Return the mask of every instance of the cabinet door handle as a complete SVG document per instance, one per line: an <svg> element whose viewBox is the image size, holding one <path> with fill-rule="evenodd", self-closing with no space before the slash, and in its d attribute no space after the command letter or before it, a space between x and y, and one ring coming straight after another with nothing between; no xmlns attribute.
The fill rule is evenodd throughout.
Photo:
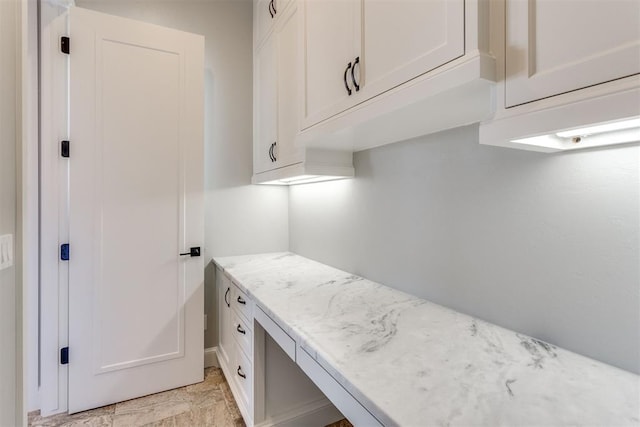
<svg viewBox="0 0 640 427"><path fill-rule="evenodd" d="M237 297L237 301L239 304L246 305L246 301L239 296Z"/></svg>
<svg viewBox="0 0 640 427"><path fill-rule="evenodd" d="M246 331L238 324L236 329L237 331L238 332L242 334L246 334Z"/></svg>
<svg viewBox="0 0 640 427"><path fill-rule="evenodd" d="M357 92L359 91L360 87L356 81L354 72L355 74L356 65L359 64L359 57L356 57L352 67L351 70L351 75L352 81L356 91Z"/></svg>
<svg viewBox="0 0 640 427"><path fill-rule="evenodd" d="M246 379L246 375L243 373L242 372L241 366L238 366L237 370L237 374L244 379Z"/></svg>
<svg viewBox="0 0 640 427"><path fill-rule="evenodd" d="M230 287L228 287L225 293L224 297L225 303L226 303L229 308L230 306L230 301L227 300L227 295L228 295L230 291Z"/></svg>
<svg viewBox="0 0 640 427"><path fill-rule="evenodd" d="M349 70L352 66L351 62L349 62L347 67L344 72L343 78L345 87L349 96L352 94L352 91L348 84L347 79L347 74Z"/></svg>
<svg viewBox="0 0 640 427"><path fill-rule="evenodd" d="M274 16L274 12L272 10L273 0L272 0L269 2L268 9L272 19Z"/></svg>
<svg viewBox="0 0 640 427"><path fill-rule="evenodd" d="M277 161L277 157L275 151L275 150L277 147L277 141L273 143L273 148L272 152L273 156L273 161L275 162Z"/></svg>
<svg viewBox="0 0 640 427"><path fill-rule="evenodd" d="M273 154L273 150L274 146L273 142L270 146L269 151L269 155L271 162L274 162L275 160Z"/></svg>

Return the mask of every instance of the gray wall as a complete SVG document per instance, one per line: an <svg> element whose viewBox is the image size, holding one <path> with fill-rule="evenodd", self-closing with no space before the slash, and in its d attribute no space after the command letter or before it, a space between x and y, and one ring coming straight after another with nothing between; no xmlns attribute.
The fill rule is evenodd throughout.
<svg viewBox="0 0 640 427"><path fill-rule="evenodd" d="M250 0L224 0L208 1L186 0L150 1L140 0L77 0L78 6L205 35L205 173L206 185L205 240L205 261L207 265L205 277L205 310L208 315L208 328L205 334L205 347L217 345L216 301L212 267L209 262L212 256L220 256L288 250L287 188L250 186L252 170L252 5Z"/></svg>
<svg viewBox="0 0 640 427"><path fill-rule="evenodd" d="M18 134L16 124L18 118L17 106L18 101L16 88L19 82L19 76L16 71L18 58L17 17L18 2L2 0L0 4L0 174L0 235L13 233L15 242L17 197L16 188L16 151ZM19 288L16 283L16 268L14 267L0 271L0 426L14 426L20 417L16 418L18 377L17 372L17 331L19 324L16 320L16 299Z"/></svg>
<svg viewBox="0 0 640 427"><path fill-rule="evenodd" d="M478 145L477 125L357 153L355 157L356 179L290 187L290 249L297 253L523 333L632 371L640 372L640 210L640 147L636 145L551 155Z"/></svg>

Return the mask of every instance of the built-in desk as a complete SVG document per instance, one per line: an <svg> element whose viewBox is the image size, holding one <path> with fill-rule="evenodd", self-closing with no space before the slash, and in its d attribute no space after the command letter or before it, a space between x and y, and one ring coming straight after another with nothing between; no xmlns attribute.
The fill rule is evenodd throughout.
<svg viewBox="0 0 640 427"><path fill-rule="evenodd" d="M488 323L385 286L290 253L274 253L257 255L215 258L216 265L254 304L253 321L267 332L289 357L324 393L339 410L356 425L415 426L440 425L640 425L640 377L636 375L551 345L547 343Z"/></svg>

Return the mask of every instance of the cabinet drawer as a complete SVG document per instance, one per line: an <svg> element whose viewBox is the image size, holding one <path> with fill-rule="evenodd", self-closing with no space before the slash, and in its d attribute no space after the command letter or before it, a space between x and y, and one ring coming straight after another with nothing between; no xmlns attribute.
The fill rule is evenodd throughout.
<svg viewBox="0 0 640 427"><path fill-rule="evenodd" d="M231 305L234 309L234 310L242 315L247 324L252 324L251 322L253 318L252 315L253 302L249 297L234 284L232 287L232 294Z"/></svg>
<svg viewBox="0 0 640 427"><path fill-rule="evenodd" d="M319 364L303 349L299 348L297 354L297 363L304 372L329 399L351 423L357 426L383 426L380 422L346 390Z"/></svg>
<svg viewBox="0 0 640 427"><path fill-rule="evenodd" d="M296 359L296 342L281 328L259 307L256 307L254 315L256 320L274 340L294 362Z"/></svg>
<svg viewBox="0 0 640 427"><path fill-rule="evenodd" d="M247 326L247 322L238 314L234 312L233 315L233 328L232 333L235 338L237 343L241 350L248 355L252 355L252 350L253 336L252 329Z"/></svg>
<svg viewBox="0 0 640 427"><path fill-rule="evenodd" d="M248 403L253 401L251 398L252 394L253 374L252 365L248 357L238 348L236 352L236 363L233 368L235 380L241 395L240 397L245 405L249 406Z"/></svg>

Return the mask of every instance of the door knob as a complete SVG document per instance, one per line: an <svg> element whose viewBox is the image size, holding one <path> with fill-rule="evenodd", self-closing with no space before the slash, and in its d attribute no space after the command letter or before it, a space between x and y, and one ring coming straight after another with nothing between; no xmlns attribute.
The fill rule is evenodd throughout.
<svg viewBox="0 0 640 427"><path fill-rule="evenodd" d="M200 255L200 247L191 247L189 251L189 252L179 254L180 256L184 256L199 257Z"/></svg>

